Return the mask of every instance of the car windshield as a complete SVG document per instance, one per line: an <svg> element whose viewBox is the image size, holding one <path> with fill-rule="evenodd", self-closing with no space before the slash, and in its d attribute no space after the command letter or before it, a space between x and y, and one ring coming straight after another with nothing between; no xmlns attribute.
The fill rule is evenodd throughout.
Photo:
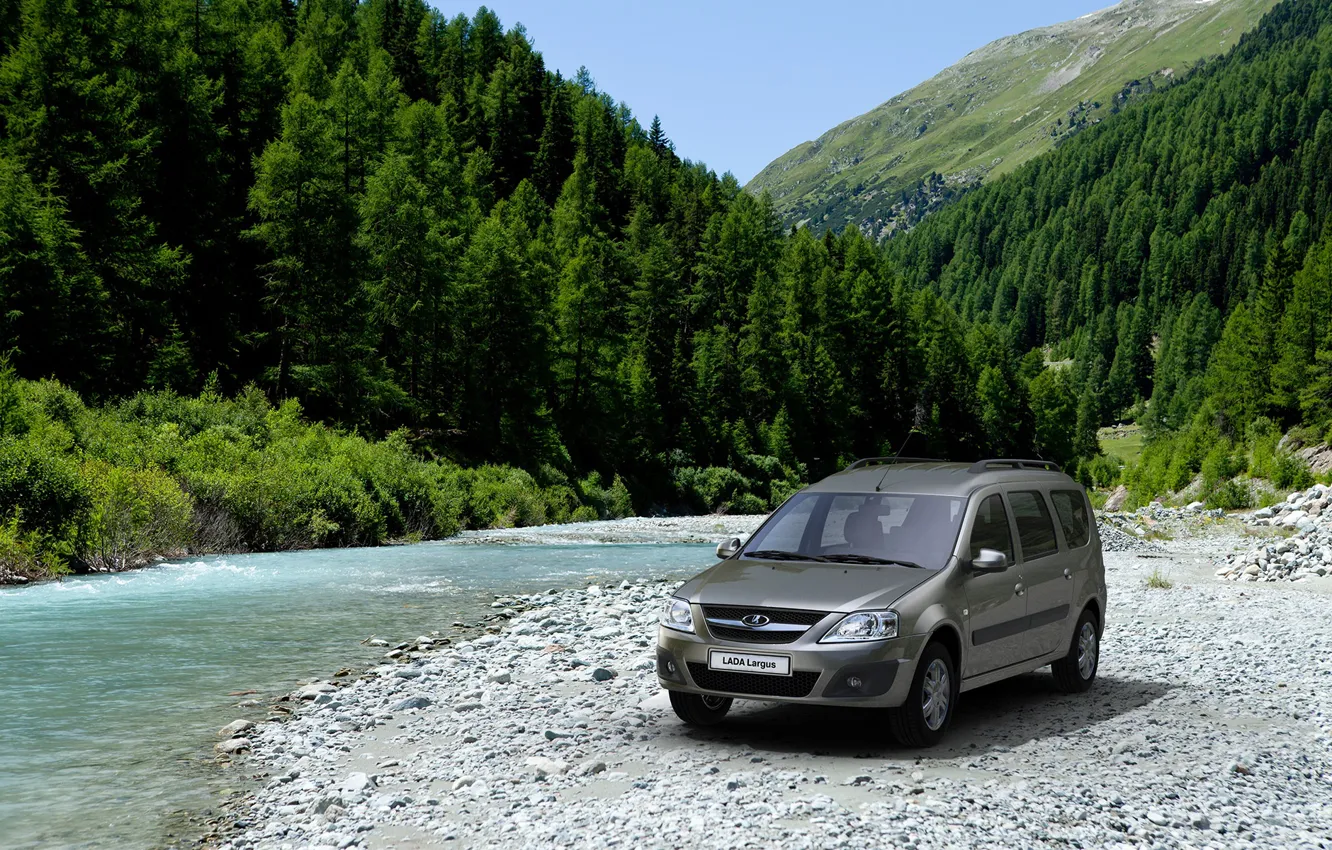
<svg viewBox="0 0 1332 850"><path fill-rule="evenodd" d="M759 529L743 549L742 557L755 559L812 561L833 564L894 564L937 570L945 566L952 553L961 523L965 499L948 496L904 494L847 494L806 492L792 497Z"/></svg>

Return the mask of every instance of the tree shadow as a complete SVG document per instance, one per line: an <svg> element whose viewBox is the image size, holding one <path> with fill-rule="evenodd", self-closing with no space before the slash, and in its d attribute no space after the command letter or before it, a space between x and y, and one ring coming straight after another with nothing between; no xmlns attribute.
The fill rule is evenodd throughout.
<svg viewBox="0 0 1332 850"><path fill-rule="evenodd" d="M1172 688L1168 683L1113 676L1099 678L1089 693L1062 694L1049 673L1036 671L962 694L947 736L938 746L922 751L897 746L889 736L884 710L740 701L720 726L704 728L680 727L691 740L742 744L760 752L842 757L877 757L909 754L924 759L945 759L1003 750L1046 737L1068 735L1157 701Z"/></svg>

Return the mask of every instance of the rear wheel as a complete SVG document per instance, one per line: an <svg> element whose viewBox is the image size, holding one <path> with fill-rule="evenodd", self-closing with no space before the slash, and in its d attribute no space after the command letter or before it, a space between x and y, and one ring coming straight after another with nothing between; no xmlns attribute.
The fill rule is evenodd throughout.
<svg viewBox="0 0 1332 850"><path fill-rule="evenodd" d="M680 719L689 725L702 726L710 726L721 722L729 711L733 702L732 698L673 691L669 691L672 708Z"/></svg>
<svg viewBox="0 0 1332 850"><path fill-rule="evenodd" d="M889 730L899 744L909 747L928 747L937 744L944 736L951 721L958 694L958 683L955 664L951 654L942 643L930 643L921 655L906 702L901 706L889 711Z"/></svg>
<svg viewBox="0 0 1332 850"><path fill-rule="evenodd" d="M1066 693L1086 692L1093 684L1099 664L1099 630L1096 616L1092 610L1088 609L1082 612L1077 624L1068 653L1050 666L1057 686Z"/></svg>

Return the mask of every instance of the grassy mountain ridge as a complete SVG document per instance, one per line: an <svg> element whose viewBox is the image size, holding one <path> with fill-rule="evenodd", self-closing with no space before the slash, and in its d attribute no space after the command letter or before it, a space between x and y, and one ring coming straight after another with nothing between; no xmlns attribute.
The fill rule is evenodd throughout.
<svg viewBox="0 0 1332 850"><path fill-rule="evenodd" d="M1117 111L1125 103L1167 83L1199 59L1225 52L1276 3L1272 0L1129 0L1082 18L1000 39L975 51L926 82L788 152L761 171L746 187L753 192L769 191L784 222L805 224L816 230L854 225L881 236L944 196L1011 170ZM923 183L933 173L944 177Z"/></svg>

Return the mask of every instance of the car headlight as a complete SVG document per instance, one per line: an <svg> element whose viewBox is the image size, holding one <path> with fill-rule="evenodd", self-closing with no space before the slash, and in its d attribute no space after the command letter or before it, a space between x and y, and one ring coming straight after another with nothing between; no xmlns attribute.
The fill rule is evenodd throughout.
<svg viewBox="0 0 1332 850"><path fill-rule="evenodd" d="M666 603L662 610L659 620L660 624L668 628L691 633L694 632L691 606L687 601L677 598L670 598Z"/></svg>
<svg viewBox="0 0 1332 850"><path fill-rule="evenodd" d="M898 615L893 611L879 611L877 612L860 612L848 615L831 628L821 639L819 643L839 643L889 639L898 637Z"/></svg>

